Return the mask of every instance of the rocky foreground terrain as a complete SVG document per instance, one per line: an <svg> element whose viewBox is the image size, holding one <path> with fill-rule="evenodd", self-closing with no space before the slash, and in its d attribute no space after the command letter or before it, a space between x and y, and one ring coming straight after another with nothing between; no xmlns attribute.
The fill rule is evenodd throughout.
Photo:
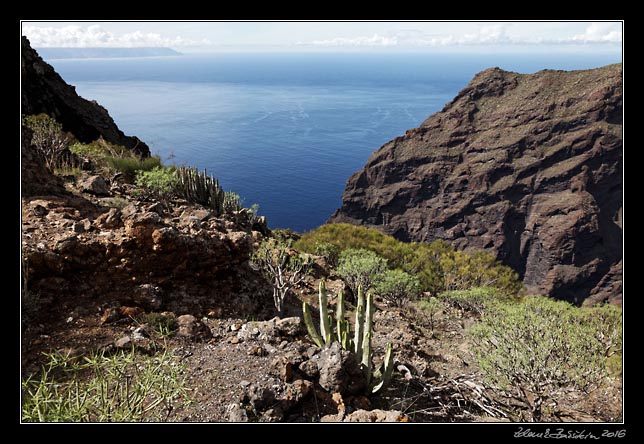
<svg viewBox="0 0 644 444"><path fill-rule="evenodd" d="M314 271L288 300L282 316L276 318L269 284L248 265L251 246L265 236L265 227L248 225L243 217L217 218L201 206L175 201L170 209L157 202L140 200L128 193L129 186L87 174L64 184L32 157L26 131L22 150L26 178L40 171L38 192L22 198L22 235L23 281L27 296L23 301L22 368L23 378L38 372L43 362L42 352L55 351L81 357L96 351L110 352L133 349L144 356L166 351L185 366L192 403L168 412L167 421L215 422L274 421L304 422L319 421L474 421L489 418L481 406L489 402L476 375L463 372L469 364L461 341L466 323L445 319L444 337L439 342L427 328L427 318L419 312L391 310L380 302L375 317L375 361L383 359L385 341L392 341L397 362L402 366L389 390L378 397L366 398L359 383L362 375L354 356L336 346L320 351L308 337L302 321L301 300L315 303L319 281L324 277L334 299L345 284L331 275L323 259L318 257ZM144 319L152 313L176 320L178 333L163 339Z"/></svg>
<svg viewBox="0 0 644 444"><path fill-rule="evenodd" d="M547 295L579 304L592 304L605 301L621 305L623 174L622 109L622 65L618 64L597 69L571 72L545 70L528 76L493 68L481 72L447 105L416 128L384 145L373 154L363 169L353 175L347 183L342 206L331 218L331 222L346 222L374 227L401 240L425 242L443 238L463 250L485 248L518 272L530 293Z"/></svg>

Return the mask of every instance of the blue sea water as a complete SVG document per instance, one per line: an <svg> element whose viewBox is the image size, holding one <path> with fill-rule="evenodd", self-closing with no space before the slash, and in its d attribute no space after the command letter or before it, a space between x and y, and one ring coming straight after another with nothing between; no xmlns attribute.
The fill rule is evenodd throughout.
<svg viewBox="0 0 644 444"><path fill-rule="evenodd" d="M218 54L152 58L53 60L49 61L64 80L75 86L80 95L103 105L126 134L141 137L167 164L192 165L215 175L225 189L241 194L246 206L258 203L271 228L286 227L302 232L323 224L340 204L347 178L363 166L373 151L391 139L418 125L448 102L481 70L494 66L527 74L542 69L586 69L622 61L619 55L586 53L577 55L455 54Z"/></svg>

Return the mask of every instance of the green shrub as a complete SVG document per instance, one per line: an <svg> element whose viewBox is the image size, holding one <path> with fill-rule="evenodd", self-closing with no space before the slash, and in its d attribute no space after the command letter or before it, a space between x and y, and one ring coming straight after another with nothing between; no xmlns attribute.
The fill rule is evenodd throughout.
<svg viewBox="0 0 644 444"><path fill-rule="evenodd" d="M493 255L482 251L477 251L471 254L460 251L452 251L441 254L438 264L442 278L443 291L458 290L464 290L474 287L493 287L505 294L511 296L516 296L521 294L523 290L523 285L519 279L518 274L510 268L501 264Z"/></svg>
<svg viewBox="0 0 644 444"><path fill-rule="evenodd" d="M348 249L368 249L387 260L389 267L393 269L399 268L417 277L423 290L435 295L448 290L466 290L470 288L486 286L498 288L505 294L514 296L522 294L523 286L516 272L496 260L493 255L482 251L471 253L456 251L453 246L443 240L437 240L430 243L407 243L399 241L374 229L342 223L324 225L310 232L303 234L295 245L298 250L314 254L319 244L331 244L340 251Z"/></svg>
<svg viewBox="0 0 644 444"><path fill-rule="evenodd" d="M294 247L300 251L314 254L319 244L329 244L334 246L340 251L347 249L367 249L373 251L387 260L391 267L400 269L406 257L410 254L414 244L403 243L374 229L342 223L337 224L327 224L307 233L303 234Z"/></svg>
<svg viewBox="0 0 644 444"><path fill-rule="evenodd" d="M296 232L289 228L277 228L272 230L272 236L279 241L282 242L288 243L294 247L297 251L301 251L305 253L309 253L306 251L300 250L295 246L300 237L299 233Z"/></svg>
<svg viewBox="0 0 644 444"><path fill-rule="evenodd" d="M469 333L474 342L474 354L487 383L505 397L512 401L508 404L520 406L519 419L524 419L524 412L530 421L541 421L547 416L556 414L557 401L571 395L585 394L596 388L607 374L605 348L597 336L597 325L590 321L583 311L565 302L558 302L542 297L530 297L519 303L508 303L498 304L486 312L481 323L471 328Z"/></svg>
<svg viewBox="0 0 644 444"><path fill-rule="evenodd" d="M107 156L106 159L108 166L124 175L127 180L131 180L136 177L138 172L145 172L163 168L160 157L158 156L153 156L141 159L134 157L119 157Z"/></svg>
<svg viewBox="0 0 644 444"><path fill-rule="evenodd" d="M371 250L363 249L346 249L340 254L338 262L337 273L344 281L355 297L359 286L362 286L365 292L369 291L387 268L387 261Z"/></svg>
<svg viewBox="0 0 644 444"><path fill-rule="evenodd" d="M84 143L76 142L69 147L70 152L75 155L79 157L90 158L88 159L96 160L101 159L109 155L105 148L98 143L90 143L86 144Z"/></svg>
<svg viewBox="0 0 644 444"><path fill-rule="evenodd" d="M104 169L106 174L116 172L121 173L127 181L131 181L135 179L137 171L149 171L156 167L162 167L160 156L153 156L145 158L140 158L133 152L122 146L105 141L102 137L90 143L75 143L70 146L70 152L78 157L90 160L94 169Z"/></svg>
<svg viewBox="0 0 644 444"><path fill-rule="evenodd" d="M82 174L82 170L78 167L74 166L71 164L64 162L57 167L53 171L56 175L61 176L66 179L71 178L70 182L73 182L74 179Z"/></svg>
<svg viewBox="0 0 644 444"><path fill-rule="evenodd" d="M435 316L440 310L444 308L444 304L438 298L434 297L430 297L430 298L419 301L418 306L424 313L426 313L429 319L430 327L433 334L435 325Z"/></svg>
<svg viewBox="0 0 644 444"><path fill-rule="evenodd" d="M158 166L149 171L137 171L136 178L136 185L145 189L147 193L153 197L158 199L167 204L169 200L176 192L179 186L179 179L174 168L166 168Z"/></svg>
<svg viewBox="0 0 644 444"><path fill-rule="evenodd" d="M441 258L454 252L454 247L446 241L442 240L437 240L427 244L425 243L413 244L413 249L405 258L403 265L403 269L408 272L417 276L424 291L427 291L434 295L436 295L445 290L444 277L444 273L441 267Z"/></svg>
<svg viewBox="0 0 644 444"><path fill-rule="evenodd" d="M32 130L32 138L31 143L35 148L37 153L42 159L47 167L53 172L57 166L70 145L71 137L63 131L61 124L46 114L23 116L23 124Z"/></svg>
<svg viewBox="0 0 644 444"><path fill-rule="evenodd" d="M467 290L453 290L444 292L438 295L438 298L448 307L458 310L461 315L468 313L480 316L489 308L498 302L507 300L499 290L491 287L475 287Z"/></svg>
<svg viewBox="0 0 644 444"><path fill-rule="evenodd" d="M401 270L386 270L377 281L374 287L375 292L389 302L396 306L401 307L410 300L416 299L421 291L420 283L417 278Z"/></svg>
<svg viewBox="0 0 644 444"><path fill-rule="evenodd" d="M160 356L141 358L131 351L117 353L110 356L100 353L81 359L58 353L49 354L40 374L22 380L22 420L26 422L134 422L166 420L181 397L186 403L185 374L182 364L174 361L166 352Z"/></svg>
<svg viewBox="0 0 644 444"><path fill-rule="evenodd" d="M336 267L339 259L340 249L335 245L331 243L327 242L317 243L314 249L313 254L324 257L326 260L328 265L332 267Z"/></svg>
<svg viewBox="0 0 644 444"><path fill-rule="evenodd" d="M609 304L601 304L591 307L585 307L581 309L585 321L593 326L596 340L602 344L604 355L608 358L616 354L621 354L622 350L622 308Z"/></svg>

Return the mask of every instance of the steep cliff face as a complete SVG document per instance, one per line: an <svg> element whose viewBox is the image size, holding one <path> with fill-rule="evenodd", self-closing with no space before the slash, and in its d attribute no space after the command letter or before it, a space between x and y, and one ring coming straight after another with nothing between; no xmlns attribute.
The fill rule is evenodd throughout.
<svg viewBox="0 0 644 444"><path fill-rule="evenodd" d="M67 84L31 47L27 38L22 36L21 67L21 95L22 111L23 115L45 113L53 117L62 124L64 130L70 132L80 141L86 143L93 141L100 137L110 142L123 146L134 151L142 156L150 156L150 148L136 137L125 135L116 125L106 109L94 101L88 101L77 94L74 87Z"/></svg>
<svg viewBox="0 0 644 444"><path fill-rule="evenodd" d="M529 291L548 295L580 304L585 300L621 303L623 172L622 111L622 65L616 64L597 69L570 72L546 70L530 75L523 75L494 68L481 72L441 111L431 116L419 127L385 144L372 155L365 167L350 178L344 194L342 207L331 217L331 222L347 222L372 226L403 240L428 242L437 239L446 239L461 249L481 248L495 253L499 259L519 271Z"/></svg>

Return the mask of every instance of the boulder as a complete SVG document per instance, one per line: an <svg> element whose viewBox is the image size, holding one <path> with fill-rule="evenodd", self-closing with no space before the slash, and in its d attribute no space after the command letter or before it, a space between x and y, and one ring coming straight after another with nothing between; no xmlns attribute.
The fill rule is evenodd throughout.
<svg viewBox="0 0 644 444"><path fill-rule="evenodd" d="M110 190L109 186L103 177L99 175L93 175L82 179L78 181L77 186L81 192L86 192L98 196L110 196Z"/></svg>
<svg viewBox="0 0 644 444"><path fill-rule="evenodd" d="M342 348L338 342L334 342L326 347L318 354L311 359L317 366L319 374L318 382L321 387L332 393L337 392L343 395L348 394L356 394L365 390L366 384L366 379L360 367L355 354Z"/></svg>
<svg viewBox="0 0 644 444"><path fill-rule="evenodd" d="M117 228L123 225L120 215L120 211L116 208L111 208L111 209L97 217L93 224L100 229L112 229Z"/></svg>
<svg viewBox="0 0 644 444"><path fill-rule="evenodd" d="M177 335L197 340L203 340L212 338L212 333L208 327L202 322L193 316L191 315L188 314L177 317L178 331Z"/></svg>
<svg viewBox="0 0 644 444"><path fill-rule="evenodd" d="M162 305L162 291L160 287L150 284L144 284L137 286L133 293L132 298L135 303L147 309L154 310L160 309Z"/></svg>

